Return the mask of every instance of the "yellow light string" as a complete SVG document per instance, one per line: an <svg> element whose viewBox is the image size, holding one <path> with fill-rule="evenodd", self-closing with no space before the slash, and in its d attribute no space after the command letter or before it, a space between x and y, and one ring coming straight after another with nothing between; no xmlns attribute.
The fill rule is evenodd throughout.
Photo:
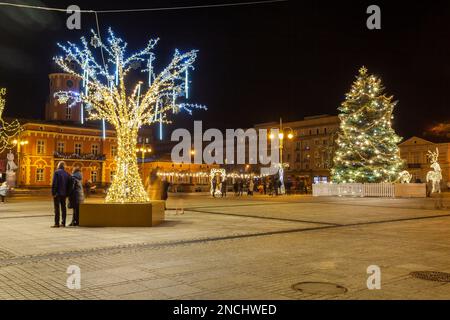
<svg viewBox="0 0 450 320"><path fill-rule="evenodd" d="M18 120L14 120L10 123L5 122L2 117L4 109L6 105L6 101L5 97L6 93L6 88L0 88L0 153L1 153L8 149L11 149L14 145L13 141L15 137L19 135L22 130L23 130Z"/></svg>

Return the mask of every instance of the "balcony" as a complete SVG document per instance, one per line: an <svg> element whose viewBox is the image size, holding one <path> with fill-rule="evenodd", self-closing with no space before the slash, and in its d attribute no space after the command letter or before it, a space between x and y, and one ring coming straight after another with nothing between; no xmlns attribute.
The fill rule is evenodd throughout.
<svg viewBox="0 0 450 320"><path fill-rule="evenodd" d="M56 159L77 160L92 160L103 161L107 158L106 157L105 155L88 153L84 154L72 153L64 153L56 151L55 151L53 155Z"/></svg>

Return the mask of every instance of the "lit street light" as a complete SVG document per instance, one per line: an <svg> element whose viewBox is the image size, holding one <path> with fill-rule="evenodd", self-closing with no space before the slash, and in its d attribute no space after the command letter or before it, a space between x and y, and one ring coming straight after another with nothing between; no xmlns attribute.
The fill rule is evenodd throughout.
<svg viewBox="0 0 450 320"><path fill-rule="evenodd" d="M284 180L283 173L284 175L283 164L283 147L284 147L283 143L285 135L285 131L287 134L287 138L291 141L294 137L294 133L292 128L288 127L284 128L282 122L282 118L280 118L280 123L279 128L272 128L271 131L274 130L278 130L279 144L280 169L282 173L280 176L281 184L280 190L282 195L283 194L285 193ZM273 140L276 136L271 132L269 136L269 139Z"/></svg>
<svg viewBox="0 0 450 320"><path fill-rule="evenodd" d="M15 147L16 145L17 149L17 152L18 174L16 178L16 185L19 186L19 183L22 170L20 162L21 158L21 147L25 147L24 146L29 144L29 141L27 140L16 139L12 141Z"/></svg>

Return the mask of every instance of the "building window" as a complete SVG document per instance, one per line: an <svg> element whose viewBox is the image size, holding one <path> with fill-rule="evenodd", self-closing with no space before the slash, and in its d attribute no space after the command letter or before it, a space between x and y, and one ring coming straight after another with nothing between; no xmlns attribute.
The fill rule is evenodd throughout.
<svg viewBox="0 0 450 320"><path fill-rule="evenodd" d="M150 142L150 140L147 136L145 139L145 144L149 144Z"/></svg>
<svg viewBox="0 0 450 320"><path fill-rule="evenodd" d="M99 145L97 144L93 144L91 147L91 153L94 155L98 155L99 149Z"/></svg>
<svg viewBox="0 0 450 320"><path fill-rule="evenodd" d="M65 143L63 142L57 142L57 152L60 153L64 153L65 151Z"/></svg>
<svg viewBox="0 0 450 320"><path fill-rule="evenodd" d="M38 140L36 146L37 154L44 154L45 152L45 141L43 140Z"/></svg>
<svg viewBox="0 0 450 320"><path fill-rule="evenodd" d="M327 134L327 128L324 128L324 134Z"/></svg>
<svg viewBox="0 0 450 320"><path fill-rule="evenodd" d="M97 171L91 171L91 181L92 183L96 183L97 181Z"/></svg>
<svg viewBox="0 0 450 320"><path fill-rule="evenodd" d="M111 155L112 157L116 157L117 153L117 146L113 145L115 146L111 146Z"/></svg>
<svg viewBox="0 0 450 320"><path fill-rule="evenodd" d="M115 176L116 172L115 171L111 171L110 174L110 181L112 182Z"/></svg>
<svg viewBox="0 0 450 320"><path fill-rule="evenodd" d="M72 111L71 107L67 106L66 109L66 120L70 120L72 115Z"/></svg>
<svg viewBox="0 0 450 320"><path fill-rule="evenodd" d="M36 182L43 182L44 180L44 169L42 168L38 168L36 171Z"/></svg>
<svg viewBox="0 0 450 320"><path fill-rule="evenodd" d="M75 143L75 148L74 146L75 152L75 154L81 155L82 145L81 143Z"/></svg>

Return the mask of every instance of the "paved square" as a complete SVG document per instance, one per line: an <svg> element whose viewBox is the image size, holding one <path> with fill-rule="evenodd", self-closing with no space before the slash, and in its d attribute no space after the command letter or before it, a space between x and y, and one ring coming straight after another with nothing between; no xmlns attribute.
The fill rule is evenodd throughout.
<svg viewBox="0 0 450 320"><path fill-rule="evenodd" d="M17 198L0 207L0 299L445 299L450 299L450 283L429 281L415 278L409 274L414 271L429 271L450 272L450 198L417 199L317 198L306 196L290 196L276 197L263 196L217 199L196 195L169 198L165 224L152 228L49 228L53 221L51 203L47 198ZM323 282L341 285L347 289L346 293L310 292L295 291L291 286L300 282ZM368 290L366 283L368 276L366 270L371 264L381 267L381 290ZM81 267L81 290L67 289L67 268L70 264ZM175 214L174 207L184 207L184 214Z"/></svg>

